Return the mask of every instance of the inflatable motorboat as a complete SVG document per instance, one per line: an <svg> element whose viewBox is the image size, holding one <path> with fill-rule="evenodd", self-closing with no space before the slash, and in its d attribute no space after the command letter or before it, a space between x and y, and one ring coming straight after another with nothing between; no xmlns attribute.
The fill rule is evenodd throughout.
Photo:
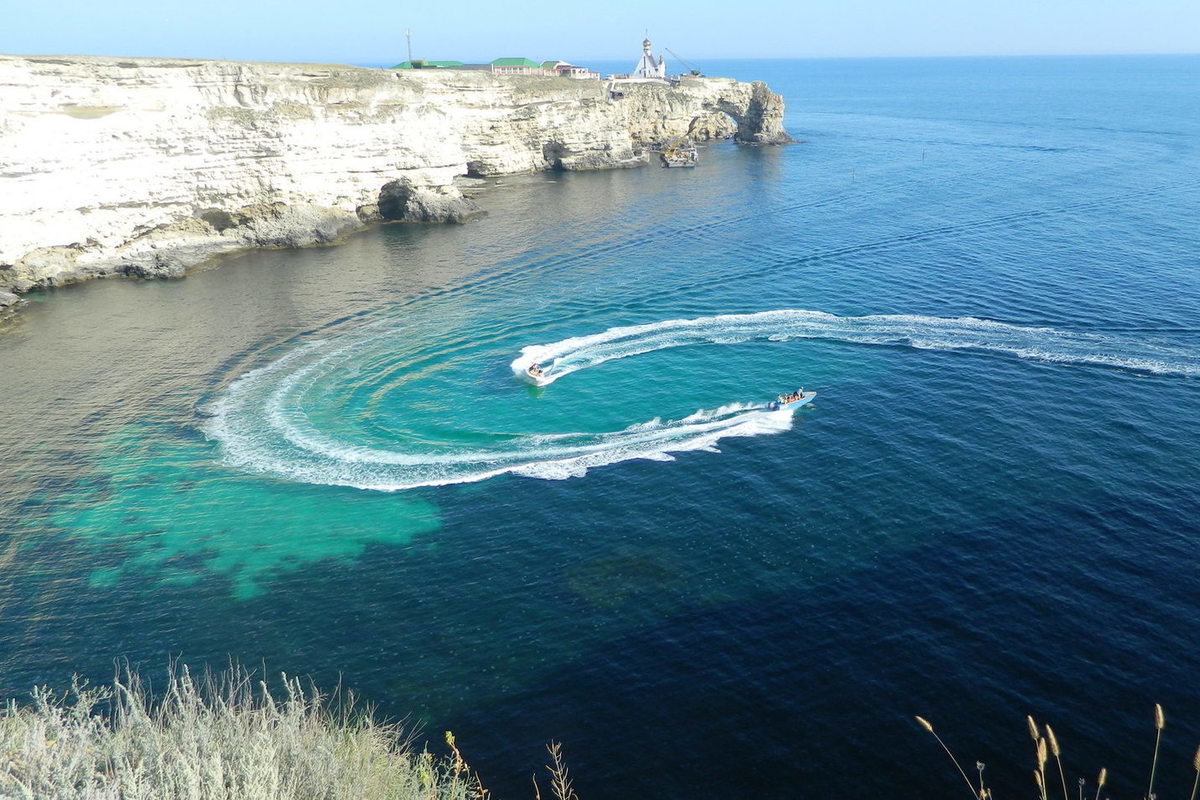
<svg viewBox="0 0 1200 800"><path fill-rule="evenodd" d="M794 410L812 401L816 396L817 392L800 392L798 395L788 396L794 398L787 401L780 401L778 400L769 402L766 407L768 411L790 410Z"/></svg>

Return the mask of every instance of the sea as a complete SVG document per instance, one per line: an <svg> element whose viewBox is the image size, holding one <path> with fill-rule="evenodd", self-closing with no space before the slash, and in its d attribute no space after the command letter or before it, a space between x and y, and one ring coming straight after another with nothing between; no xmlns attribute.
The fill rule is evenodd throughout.
<svg viewBox="0 0 1200 800"><path fill-rule="evenodd" d="M160 682L172 663L219 669L234 661L269 679L282 673L349 690L441 753L446 729L496 798L529 798L549 742L560 742L580 798L964 797L963 777L914 715L927 718L976 784L979 770L1000 797L1033 796L1036 759L1025 716L1054 727L1069 793L1092 794L1102 766L1113 798L1145 795L1160 702L1166 718L1156 792L1189 791L1200 716L1200 56L723 61L701 65L710 74L765 81L786 99L789 147L706 146L695 169L648 168L491 178L478 198L489 215L466 225L377 227L331 247L242 253L176 281L106 280L36 293L0 323L0 696L26 702L34 685L68 689L73 676L103 684L125 663ZM767 401L801 386L818 397L796 412L767 410ZM519 375L533 361L548 370L541 388Z"/></svg>

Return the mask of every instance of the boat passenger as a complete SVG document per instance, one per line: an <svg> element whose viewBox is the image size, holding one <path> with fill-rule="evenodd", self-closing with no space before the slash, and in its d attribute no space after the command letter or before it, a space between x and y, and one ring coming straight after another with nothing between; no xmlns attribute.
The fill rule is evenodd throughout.
<svg viewBox="0 0 1200 800"><path fill-rule="evenodd" d="M534 363L529 366L527 371L530 375L535 377L539 377L543 375L543 371L538 363Z"/></svg>

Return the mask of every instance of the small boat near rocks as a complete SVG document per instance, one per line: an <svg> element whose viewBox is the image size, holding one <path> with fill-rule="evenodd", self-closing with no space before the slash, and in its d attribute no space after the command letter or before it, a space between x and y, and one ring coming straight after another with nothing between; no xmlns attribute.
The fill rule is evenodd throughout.
<svg viewBox="0 0 1200 800"><path fill-rule="evenodd" d="M660 157L664 167L696 167L698 160L698 152L694 143L686 138L669 144L660 151Z"/></svg>

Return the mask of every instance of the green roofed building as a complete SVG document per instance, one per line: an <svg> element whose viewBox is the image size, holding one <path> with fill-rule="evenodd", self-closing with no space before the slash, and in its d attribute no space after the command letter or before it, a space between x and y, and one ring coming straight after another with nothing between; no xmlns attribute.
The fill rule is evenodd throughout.
<svg viewBox="0 0 1200 800"><path fill-rule="evenodd" d="M542 74L542 68L539 63L526 58L501 58L493 60L490 64L493 73L506 74Z"/></svg>
<svg viewBox="0 0 1200 800"><path fill-rule="evenodd" d="M404 70L411 69L442 68L455 68L464 66L463 62L450 60L448 61L431 61L415 60L413 61L405 61L390 68L393 69Z"/></svg>

